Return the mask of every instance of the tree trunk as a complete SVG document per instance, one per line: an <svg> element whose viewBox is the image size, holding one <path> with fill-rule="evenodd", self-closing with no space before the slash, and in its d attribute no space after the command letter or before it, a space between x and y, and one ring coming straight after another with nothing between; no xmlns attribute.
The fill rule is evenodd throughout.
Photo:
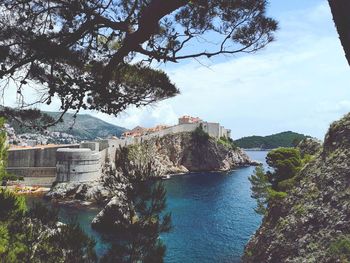
<svg viewBox="0 0 350 263"><path fill-rule="evenodd" d="M345 51L345 55L348 61L348 62L350 66L350 1L348 0L328 0L332 13L335 24L342 44Z"/></svg>

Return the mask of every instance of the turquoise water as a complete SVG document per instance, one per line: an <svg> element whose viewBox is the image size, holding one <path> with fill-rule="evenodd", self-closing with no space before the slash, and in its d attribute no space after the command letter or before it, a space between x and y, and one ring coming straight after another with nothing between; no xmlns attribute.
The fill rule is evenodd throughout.
<svg viewBox="0 0 350 263"><path fill-rule="evenodd" d="M166 263L195 263L218 262L239 262L245 245L251 236L259 226L262 218L254 212L255 200L251 198L250 183L247 178L254 172L254 167L243 167L227 173L196 173L175 177L164 181L167 192L168 209L172 214L173 230L168 234L163 235L162 238L167 246ZM70 218L75 218L89 235L93 236L97 242L96 248L99 255L103 254L108 247L99 234L91 229L90 223L99 210L67 207L60 207L60 214L61 220L66 221ZM264 161L266 156L267 152L247 152L253 160Z"/></svg>

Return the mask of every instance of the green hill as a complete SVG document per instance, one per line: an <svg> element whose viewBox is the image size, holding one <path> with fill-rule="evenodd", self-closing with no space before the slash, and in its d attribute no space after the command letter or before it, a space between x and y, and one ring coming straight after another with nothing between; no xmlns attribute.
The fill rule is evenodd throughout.
<svg viewBox="0 0 350 263"><path fill-rule="evenodd" d="M247 149L257 148L260 149L271 149L281 147L292 147L294 146L302 140L307 137L311 137L305 135L289 131L285 132L280 133L267 136L254 136L244 137L233 142L239 147Z"/></svg>
<svg viewBox="0 0 350 263"><path fill-rule="evenodd" d="M69 113L66 113L63 118L63 122L61 122L52 127L49 128L50 131L54 131L67 133L72 135L78 138L78 139L91 140L98 138L98 137L103 138L109 135L114 135L119 137L127 129L105 122L100 119L87 114L78 114L74 122L73 114ZM10 123L14 128L17 134L29 132L33 132L34 131L27 128L20 127L17 122L11 121ZM46 113L54 118L58 118L60 112L44 112Z"/></svg>

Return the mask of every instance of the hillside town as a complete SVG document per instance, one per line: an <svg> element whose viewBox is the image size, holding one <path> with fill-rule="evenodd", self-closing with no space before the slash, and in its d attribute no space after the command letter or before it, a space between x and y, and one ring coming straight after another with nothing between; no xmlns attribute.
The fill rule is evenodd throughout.
<svg viewBox="0 0 350 263"><path fill-rule="evenodd" d="M186 127L197 127L201 126L203 130L212 136L218 138L223 137L227 137L227 138L231 137L231 130L225 128L218 123L207 122L202 120L198 117L194 117L185 115L178 119L178 124L173 126L162 125L158 125L154 127L150 128L146 128L138 126L129 131L124 132L120 138L140 137L159 133L160 134L164 134L168 131L170 133L174 131L174 127L180 128L178 132L185 131Z"/></svg>
<svg viewBox="0 0 350 263"><path fill-rule="evenodd" d="M6 129L8 143L13 147L32 147L37 145L60 144L74 144L79 141L76 137L70 134L62 132L54 131L45 131L42 133L31 133L27 132L27 133L16 134L15 129L8 124L5 124L5 131Z"/></svg>
<svg viewBox="0 0 350 263"><path fill-rule="evenodd" d="M7 170L13 174L24 179L23 183L27 185L43 185L50 186L54 181L63 182L84 182L94 180L100 177L103 165L108 161L113 161L117 149L127 146L141 143L148 140L156 138L161 138L168 135L180 134L186 132L193 132L199 127L211 137L217 140L223 137L227 138L231 138L231 130L225 128L218 123L204 121L197 117L193 117L185 115L179 118L177 124L172 126L160 125L150 128L146 128L138 126L131 130L123 133L120 138L113 135L103 138L97 138L92 141L87 141L79 142L72 136L68 134L57 132L46 132L43 134L24 134L16 135L15 130L7 124L5 128L8 134L8 141L10 148L8 151L8 165ZM52 144L51 137L58 139Z"/></svg>

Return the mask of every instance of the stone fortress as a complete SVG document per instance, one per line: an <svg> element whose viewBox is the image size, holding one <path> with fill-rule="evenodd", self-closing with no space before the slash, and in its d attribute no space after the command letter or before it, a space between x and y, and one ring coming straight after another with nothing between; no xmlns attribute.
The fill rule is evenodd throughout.
<svg viewBox="0 0 350 263"><path fill-rule="evenodd" d="M8 152L8 172L21 177L24 179L21 183L25 185L51 186L53 182L85 182L95 180L99 178L103 167L108 160L113 165L117 148L140 143L153 138L159 138L169 134L173 134L185 132L191 132L200 127L212 137L219 139L221 137L231 138L231 131L225 128L218 123L207 122L195 117L188 116L184 116L179 119L178 125L171 126L159 125L153 128L143 128L138 126L131 130L124 133L121 138L113 137L92 142L83 142L79 144L57 145L43 145L31 147L20 147L10 148Z"/></svg>

